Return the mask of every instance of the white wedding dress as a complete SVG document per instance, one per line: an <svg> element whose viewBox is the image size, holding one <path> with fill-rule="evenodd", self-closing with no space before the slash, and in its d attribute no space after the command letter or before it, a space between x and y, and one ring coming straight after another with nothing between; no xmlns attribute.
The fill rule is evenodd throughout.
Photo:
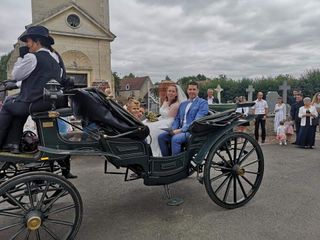
<svg viewBox="0 0 320 240"><path fill-rule="evenodd" d="M174 120L174 117L169 117L170 108L179 106L179 102L175 104L170 105L172 106L168 106L168 104L163 104L159 111L160 115L161 115L156 122L150 122L146 119L143 123L149 127L150 131L150 135L148 139L148 143L149 143L152 150L153 156L157 157L161 157L162 156L159 145L158 140L158 136L162 133L164 132L163 128L167 128L171 127Z"/></svg>

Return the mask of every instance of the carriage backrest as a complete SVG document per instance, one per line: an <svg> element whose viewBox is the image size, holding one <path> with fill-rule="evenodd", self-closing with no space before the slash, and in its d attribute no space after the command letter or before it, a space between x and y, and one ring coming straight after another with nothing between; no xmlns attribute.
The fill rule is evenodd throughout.
<svg viewBox="0 0 320 240"><path fill-rule="evenodd" d="M136 119L121 106L111 99L107 99L106 95L98 89L92 88L87 88L85 89L76 89L72 90L72 96L71 96L73 112L74 115L87 123L94 123L103 129L107 134L111 135L115 135L133 131L132 135L126 136L135 139L145 139L149 133L149 129L143 123Z"/></svg>

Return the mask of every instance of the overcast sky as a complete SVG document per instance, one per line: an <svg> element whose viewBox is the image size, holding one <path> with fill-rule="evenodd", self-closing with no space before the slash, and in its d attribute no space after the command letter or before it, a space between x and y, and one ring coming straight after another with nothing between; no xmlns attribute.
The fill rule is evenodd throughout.
<svg viewBox="0 0 320 240"><path fill-rule="evenodd" d="M117 37L111 45L112 49L112 71L116 71L122 76L131 72L139 76L148 75L155 81L161 80L167 75L174 79L189 75L204 74L209 77L217 76L221 73L233 78L267 76L272 76L280 74L288 74L299 75L307 69L317 68L320 61L320 47L319 43L320 31L320 0L270 0L266 1L256 0L110 0L110 16L111 30ZM23 30L25 25L31 22L30 0L1 0L0 12L1 16L0 27L1 31L0 46L0 54L8 52L12 49L12 45L17 37Z"/></svg>

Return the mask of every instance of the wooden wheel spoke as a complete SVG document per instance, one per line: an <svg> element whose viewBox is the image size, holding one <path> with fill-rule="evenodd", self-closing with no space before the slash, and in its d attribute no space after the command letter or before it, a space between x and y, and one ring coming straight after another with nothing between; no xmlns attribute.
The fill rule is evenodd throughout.
<svg viewBox="0 0 320 240"><path fill-rule="evenodd" d="M27 190L30 203L32 208L34 208L33 195L32 197L30 183L29 181L28 183L26 183Z"/></svg>
<svg viewBox="0 0 320 240"><path fill-rule="evenodd" d="M225 202L228 196L229 192L232 179L232 178L231 176L228 182L226 190L224 195L223 200Z"/></svg>
<svg viewBox="0 0 320 240"><path fill-rule="evenodd" d="M42 226L45 231L55 240L59 240L59 239L48 227L43 224Z"/></svg>
<svg viewBox="0 0 320 240"><path fill-rule="evenodd" d="M235 176L233 176L233 189L234 203L237 203L237 184Z"/></svg>
<svg viewBox="0 0 320 240"><path fill-rule="evenodd" d="M66 221L53 219L48 218L46 221L47 222L49 222L54 224L68 226L73 227L74 224L75 223Z"/></svg>
<svg viewBox="0 0 320 240"><path fill-rule="evenodd" d="M39 202L38 202L36 207L37 209L41 209L44 199L47 195L48 190L50 185L48 184L50 183L46 182L46 185L41 197Z"/></svg>
<svg viewBox="0 0 320 240"><path fill-rule="evenodd" d="M14 213L12 213L5 210L1 210L3 211L0 211L0 216L4 216L16 218L23 218L24 216L25 215Z"/></svg>
<svg viewBox="0 0 320 240"><path fill-rule="evenodd" d="M258 172L246 171L246 173L257 175L261 173Z"/></svg>
<svg viewBox="0 0 320 240"><path fill-rule="evenodd" d="M248 139L245 139L245 142L244 142L239 154L238 159L237 157L237 162L238 164L242 155L243 154L248 142Z"/></svg>
<svg viewBox="0 0 320 240"><path fill-rule="evenodd" d="M227 181L231 176L231 174L229 174L223 181L216 190L215 193L216 194L218 194L223 187L226 183Z"/></svg>
<svg viewBox="0 0 320 240"><path fill-rule="evenodd" d="M37 240L41 240L40 236L40 232L38 228L36 231L36 236Z"/></svg>
<svg viewBox="0 0 320 240"><path fill-rule="evenodd" d="M240 167L242 167L243 168L251 165L259 162L261 160L258 159L256 160L255 160Z"/></svg>
<svg viewBox="0 0 320 240"><path fill-rule="evenodd" d="M51 215L66 211L72 209L76 207L75 204L70 204L72 205L69 205L65 207L60 208L53 211L50 211L47 213Z"/></svg>
<svg viewBox="0 0 320 240"><path fill-rule="evenodd" d="M5 195L18 206L23 210L26 212L27 210L22 204L21 202L14 198L11 194L7 192Z"/></svg>
<svg viewBox="0 0 320 240"><path fill-rule="evenodd" d="M44 212L48 210L50 208L51 208L54 203L61 197L63 197L63 196L67 191L65 190L61 192L50 201L48 205L47 204L44 210L43 210Z"/></svg>
<svg viewBox="0 0 320 240"><path fill-rule="evenodd" d="M247 195L244 188L242 183L239 177L240 176L236 176L236 178L239 184L241 190L245 198L247 198Z"/></svg>
<svg viewBox="0 0 320 240"><path fill-rule="evenodd" d="M242 178L250 185L252 186L250 187L254 187L254 183L253 185L245 176L241 176L241 178Z"/></svg>
<svg viewBox="0 0 320 240"><path fill-rule="evenodd" d="M239 160L238 164L241 165L252 153L255 149L255 147L253 148L248 152L244 155L244 156L240 161L241 155L239 156Z"/></svg>
<svg viewBox="0 0 320 240"><path fill-rule="evenodd" d="M28 230L28 231L24 239L25 240L29 240L29 235L30 237L31 230Z"/></svg>
<svg viewBox="0 0 320 240"><path fill-rule="evenodd" d="M21 222L17 222L19 223L14 223L8 226L4 227L0 229L0 232L5 230L9 230L8 229L24 224Z"/></svg>
<svg viewBox="0 0 320 240"><path fill-rule="evenodd" d="M220 158L223 162L225 162L228 166L232 167L228 161L218 152L216 153Z"/></svg>
<svg viewBox="0 0 320 240"><path fill-rule="evenodd" d="M225 142L226 152L229 158L230 162L233 162L232 155L229 149L228 142Z"/></svg>
<svg viewBox="0 0 320 240"><path fill-rule="evenodd" d="M231 173L223 173L219 175L210 179L210 182L215 181Z"/></svg>
<svg viewBox="0 0 320 240"><path fill-rule="evenodd" d="M233 158L233 162L236 163L237 159L237 138L235 138L234 141L234 151Z"/></svg>
<svg viewBox="0 0 320 240"><path fill-rule="evenodd" d="M25 226L22 226L10 239L10 240L14 240L15 239L25 230Z"/></svg>
<svg viewBox="0 0 320 240"><path fill-rule="evenodd" d="M212 168L216 169L216 168L220 169L227 170L231 171L233 169L229 167L221 166L219 163L213 162L212 161L211 166Z"/></svg>

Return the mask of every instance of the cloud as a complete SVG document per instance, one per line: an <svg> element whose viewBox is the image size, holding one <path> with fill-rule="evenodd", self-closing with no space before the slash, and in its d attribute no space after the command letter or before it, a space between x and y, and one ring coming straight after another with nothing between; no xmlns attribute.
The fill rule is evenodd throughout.
<svg viewBox="0 0 320 240"><path fill-rule="evenodd" d="M299 74L310 68L317 68L320 61L319 41L320 35L320 26L317 21L320 17L320 1L314 0L301 1L297 0L271 0L267 1L255 0L200 0L196 1L174 0L110 0L110 30L118 36L111 44L112 52L111 57L112 70L123 76L131 72L137 75L149 75L154 81L158 81L169 75L173 80L188 75L204 74L209 77L225 74L230 77L235 78L263 76L273 76L279 74ZM0 41L0 54L8 52L25 26L31 22L30 1L4 0L1 4L1 15L3 20L0 24L2 31L2 37Z"/></svg>
<svg viewBox="0 0 320 240"><path fill-rule="evenodd" d="M25 26L31 23L31 1L7 0L2 0L1 3L0 13L1 17L0 26L1 31L0 46L0 56L4 54L9 53L13 48L13 44L16 43L18 36L25 30Z"/></svg>
<svg viewBox="0 0 320 240"><path fill-rule="evenodd" d="M163 79L167 74L174 79L191 74L203 73L208 76L223 74L236 78L256 76L275 75L284 73L298 74L309 68L317 67L319 61L318 40L320 36L320 27L317 23L320 15L320 2L311 0L302 2L297 0L273 0L269 1L247 0L212 1L208 0L191 1L173 0L142 0L130 1L129 6L125 7L127 1L120 0L111 2L111 29L118 37L112 45L113 53L112 60L113 70L125 74L131 72L144 75L150 75L155 80Z"/></svg>

